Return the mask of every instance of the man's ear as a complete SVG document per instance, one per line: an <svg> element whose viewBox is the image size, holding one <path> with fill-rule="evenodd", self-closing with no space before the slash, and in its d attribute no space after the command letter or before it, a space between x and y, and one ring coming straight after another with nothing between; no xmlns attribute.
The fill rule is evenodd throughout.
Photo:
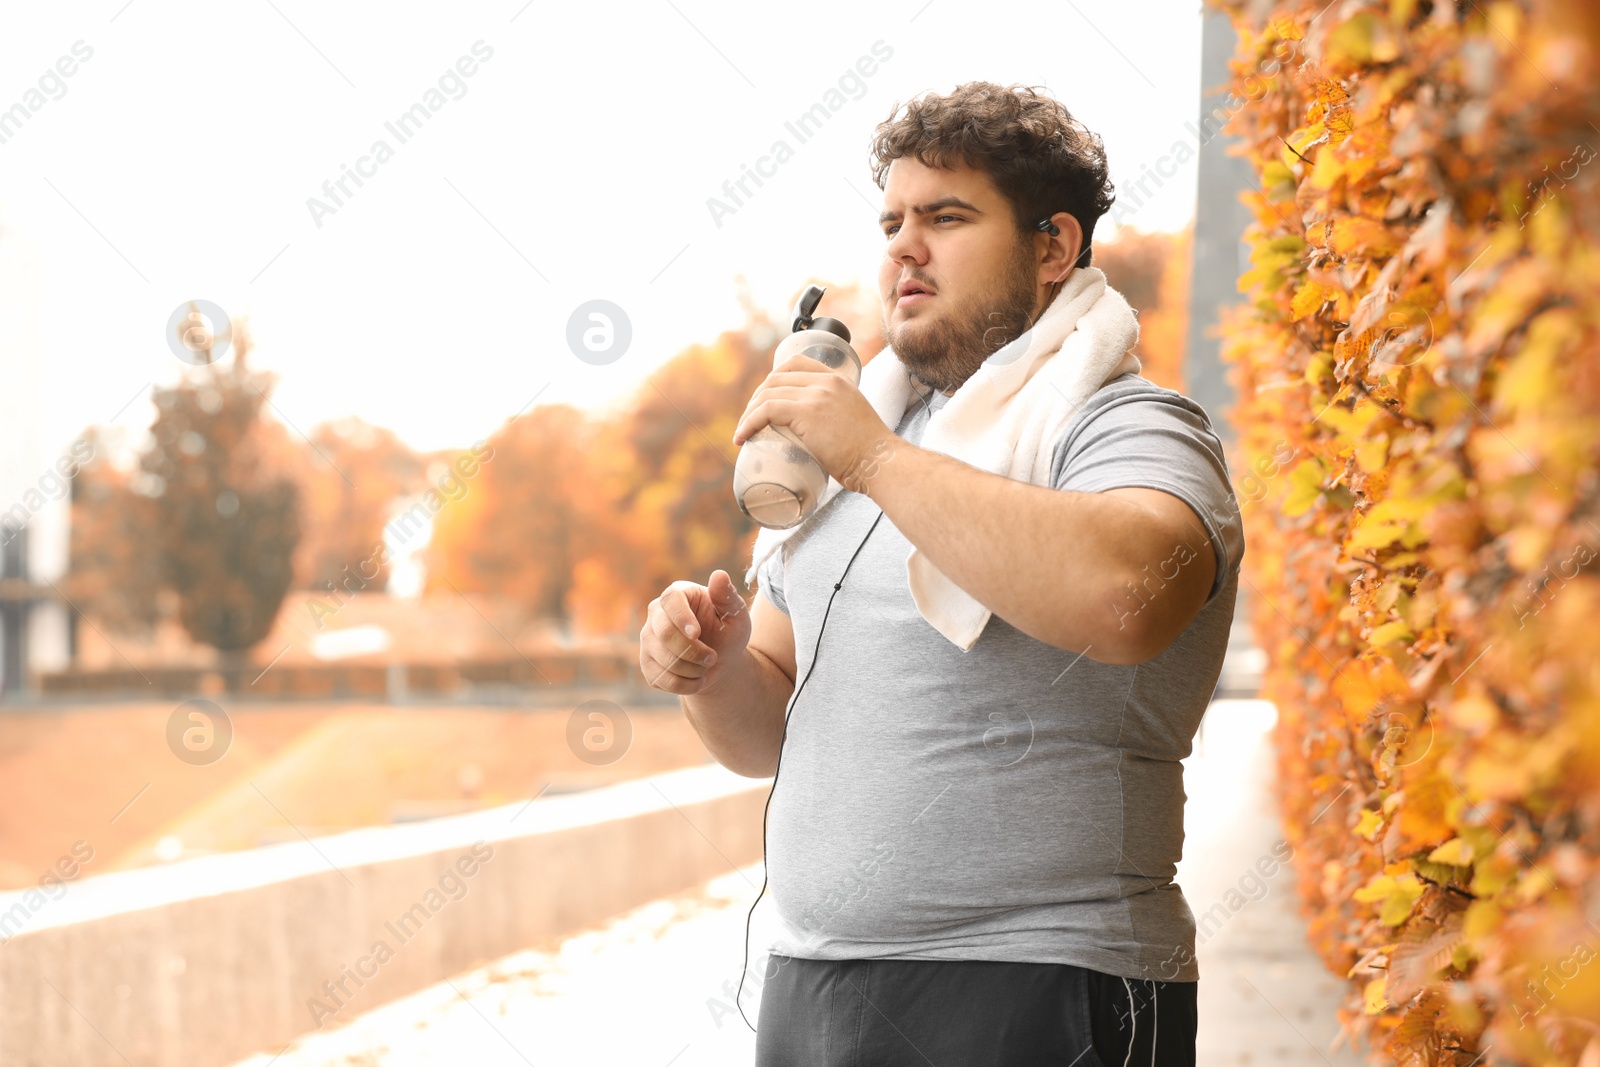
<svg viewBox="0 0 1600 1067"><path fill-rule="evenodd" d="M1070 213L1062 211L1050 216L1050 220L1055 223L1060 232L1057 236L1044 235L1049 242L1049 248L1039 267L1039 284L1054 284L1060 282L1077 263L1082 251L1082 230L1077 218Z"/></svg>

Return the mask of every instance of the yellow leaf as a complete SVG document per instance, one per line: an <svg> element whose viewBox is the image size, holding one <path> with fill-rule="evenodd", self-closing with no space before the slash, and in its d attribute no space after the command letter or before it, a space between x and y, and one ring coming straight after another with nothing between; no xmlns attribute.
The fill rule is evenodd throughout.
<svg viewBox="0 0 1600 1067"><path fill-rule="evenodd" d="M1525 340L1496 383L1495 404L1512 411L1536 414L1549 408L1557 387L1556 372L1564 353L1575 339L1583 337L1583 328L1577 316L1568 309L1558 309L1539 315L1529 324Z"/></svg>
<svg viewBox="0 0 1600 1067"><path fill-rule="evenodd" d="M1384 925L1395 926L1405 921L1417 899L1422 895L1424 887L1414 874L1407 873L1396 876L1386 875L1377 875L1365 886L1355 891L1351 896L1359 902L1379 904L1379 921Z"/></svg>
<svg viewBox="0 0 1600 1067"><path fill-rule="evenodd" d="M1295 516L1302 514L1311 508L1318 500L1322 491L1323 469L1319 461L1313 458L1301 462L1290 472L1289 481L1290 488L1283 505L1283 510L1286 515Z"/></svg>
<svg viewBox="0 0 1600 1067"><path fill-rule="evenodd" d="M1474 856L1473 845L1458 836L1435 848L1428 856L1428 861L1464 867L1472 865Z"/></svg>
<svg viewBox="0 0 1600 1067"><path fill-rule="evenodd" d="M1341 143L1353 133L1355 127L1353 114L1347 109L1342 109L1328 116L1327 125L1331 143L1337 145Z"/></svg>
<svg viewBox="0 0 1600 1067"><path fill-rule="evenodd" d="M1313 85L1313 92L1317 107L1324 113L1349 101L1349 94L1342 84L1337 80L1325 78L1318 78Z"/></svg>
<svg viewBox="0 0 1600 1067"><path fill-rule="evenodd" d="M1372 630L1368 637L1368 643L1376 648L1388 643L1411 639L1414 635L1406 623L1402 621L1393 621L1382 625Z"/></svg>
<svg viewBox="0 0 1600 1067"><path fill-rule="evenodd" d="M1371 257L1384 257L1392 254L1401 247L1400 238L1394 234L1379 220L1364 216L1348 216L1334 222L1328 245L1335 252L1344 256L1357 255Z"/></svg>
<svg viewBox="0 0 1600 1067"><path fill-rule="evenodd" d="M1491 900L1475 900L1468 905L1463 920L1463 932L1470 940L1480 940L1491 937L1499 928L1504 918L1504 913L1500 906Z"/></svg>
<svg viewBox="0 0 1600 1067"><path fill-rule="evenodd" d="M1490 897L1510 885L1522 866L1514 859L1491 854L1472 868L1472 895L1480 897Z"/></svg>
<svg viewBox="0 0 1600 1067"><path fill-rule="evenodd" d="M1346 539L1345 546L1347 551L1357 551L1382 548L1399 541L1408 525L1405 521L1391 518L1386 520L1366 520Z"/></svg>
<svg viewBox="0 0 1600 1067"><path fill-rule="evenodd" d="M1295 293L1291 305L1291 319L1297 321L1320 309L1327 300L1330 294L1329 288L1321 283L1308 279L1301 284Z"/></svg>
<svg viewBox="0 0 1600 1067"><path fill-rule="evenodd" d="M1352 161L1341 157L1341 154L1330 151L1320 151L1312 159L1311 173L1306 177L1306 186L1318 190L1332 190L1340 178L1349 178ZM1310 148L1309 144L1300 150L1303 152ZM1332 140L1331 133L1327 135Z"/></svg>
<svg viewBox="0 0 1600 1067"><path fill-rule="evenodd" d="M1358 902L1371 903L1381 901L1393 892L1395 879L1388 875L1376 875L1367 884L1353 891L1352 898Z"/></svg>
<svg viewBox="0 0 1600 1067"><path fill-rule="evenodd" d="M1384 547L1396 541L1415 542L1419 539L1420 526L1417 521L1425 511L1428 503L1404 496L1396 496L1381 501L1366 511L1359 519L1359 525L1352 532L1346 542L1347 551ZM1407 547L1415 547L1414 543L1407 543Z"/></svg>
<svg viewBox="0 0 1600 1067"><path fill-rule="evenodd" d="M1386 996L1386 975L1369 981L1365 987L1364 996L1364 1010L1366 1014L1373 1015L1381 1014L1389 1008Z"/></svg>
<svg viewBox="0 0 1600 1067"><path fill-rule="evenodd" d="M1329 58L1356 64L1362 64L1372 59L1374 33L1377 21L1369 14L1363 13L1337 26L1328 37L1327 52Z"/></svg>
<svg viewBox="0 0 1600 1067"><path fill-rule="evenodd" d="M1369 841L1373 841L1383 824L1382 816L1377 812L1371 809L1364 809L1355 831L1360 836Z"/></svg>
<svg viewBox="0 0 1600 1067"><path fill-rule="evenodd" d="M1277 159L1267 161L1263 166L1261 179L1263 187L1273 201L1281 199L1293 200L1296 184L1296 178L1290 168Z"/></svg>
<svg viewBox="0 0 1600 1067"><path fill-rule="evenodd" d="M1355 453L1356 462L1363 471L1370 474L1380 470L1386 465L1389 442L1389 438L1385 435L1379 434L1357 446Z"/></svg>

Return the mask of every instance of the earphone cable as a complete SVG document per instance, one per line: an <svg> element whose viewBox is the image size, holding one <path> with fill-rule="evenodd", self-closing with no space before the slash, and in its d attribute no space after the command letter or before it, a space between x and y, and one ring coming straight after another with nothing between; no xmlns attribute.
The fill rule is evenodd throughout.
<svg viewBox="0 0 1600 1067"><path fill-rule="evenodd" d="M750 927L754 911L769 884L766 866L768 812L780 770L784 744L786 740L788 723L800 694L816 666L821 639L832 604L850 568L883 517L882 509L851 557L839 579L835 583L822 619L808 670L790 701L785 713L783 729L780 736L780 746L774 772L773 783L763 808L763 884L747 915L743 958L739 985L734 998L742 1018L753 1032L757 1031L745 1014L741 1000L744 983L748 970ZM912 386L913 391L921 401L925 410L929 408L928 399Z"/></svg>
<svg viewBox="0 0 1600 1067"><path fill-rule="evenodd" d="M800 694L815 668L823 630L833 602L851 565L884 514L881 510L838 580L834 584L813 651L811 664L790 702L785 714L783 730L780 736L780 746L775 766L773 783L763 808L763 859L764 871L763 884L747 915L744 956L739 987L735 995L735 1001L746 1024L754 1032L756 1028L751 1025L740 1001L745 977L748 972L750 926L754 911L767 887L768 879L765 869L765 859L767 847L767 816L781 766L783 746L786 740L788 722Z"/></svg>

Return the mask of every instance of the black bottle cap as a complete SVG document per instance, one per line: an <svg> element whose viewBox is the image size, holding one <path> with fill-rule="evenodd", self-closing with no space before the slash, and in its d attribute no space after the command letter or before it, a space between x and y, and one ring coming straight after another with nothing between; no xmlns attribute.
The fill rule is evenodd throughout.
<svg viewBox="0 0 1600 1067"><path fill-rule="evenodd" d="M808 329L819 329L830 332L843 339L847 344L850 340L850 332L843 322L830 317L813 317L816 310L825 292L825 288L814 285L809 285L796 303L792 317L792 332L798 332Z"/></svg>
<svg viewBox="0 0 1600 1067"><path fill-rule="evenodd" d="M791 330L797 332L811 328L814 313L825 292L825 288L810 284L797 301L792 316Z"/></svg>
<svg viewBox="0 0 1600 1067"><path fill-rule="evenodd" d="M834 318L824 316L813 318L810 328L831 332L848 343L851 339L850 331L844 323Z"/></svg>

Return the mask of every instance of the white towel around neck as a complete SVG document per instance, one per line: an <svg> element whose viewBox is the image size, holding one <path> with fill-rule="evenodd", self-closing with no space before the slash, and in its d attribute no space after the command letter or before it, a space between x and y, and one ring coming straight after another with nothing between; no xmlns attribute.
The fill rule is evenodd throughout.
<svg viewBox="0 0 1600 1067"><path fill-rule="evenodd" d="M1039 485L1048 485L1055 443L1090 395L1115 376L1142 369L1133 351L1139 332L1136 315L1121 294L1107 285L1103 271L1089 266L1074 270L1032 329L992 355L929 419L919 447L947 455L985 471ZM993 613L936 568L915 545L906 559L907 581L922 618L963 651L971 650ZM912 395L907 368L891 349L885 349L864 365L859 388L890 431L899 425ZM766 558L789 537L810 527L817 513L844 487L831 476L817 508L805 521L785 530L760 528L744 583L748 589ZM1030 569L1036 561L1016 560L1017 569Z"/></svg>

